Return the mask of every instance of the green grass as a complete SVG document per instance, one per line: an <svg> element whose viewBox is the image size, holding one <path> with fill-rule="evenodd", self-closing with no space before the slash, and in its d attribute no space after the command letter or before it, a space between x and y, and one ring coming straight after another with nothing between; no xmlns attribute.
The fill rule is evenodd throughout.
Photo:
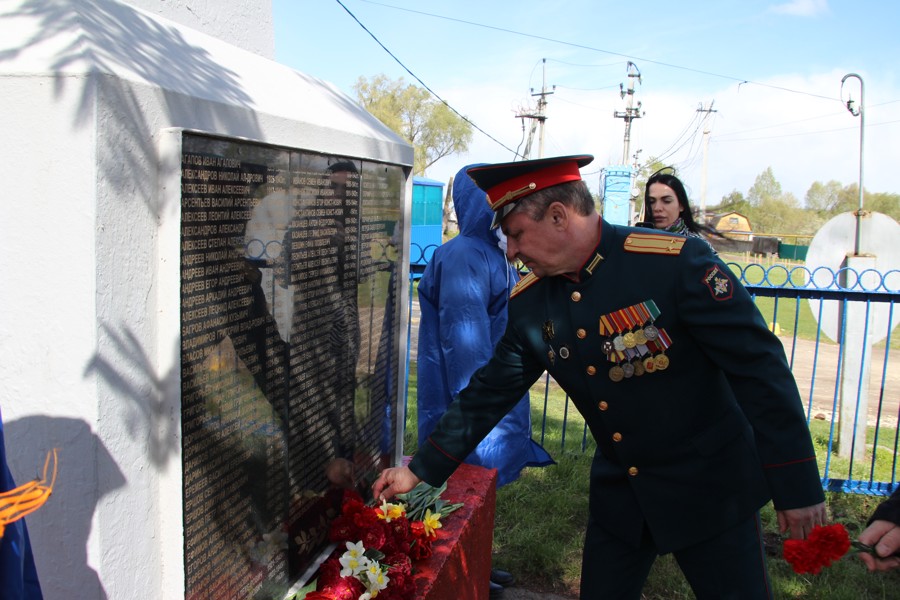
<svg viewBox="0 0 900 600"><path fill-rule="evenodd" d="M543 444L553 455L558 464L550 467L526 469L519 480L498 490L494 534L494 566L508 570L517 576L517 586L540 592L552 592L577 598L580 576L582 544L588 512L588 488L590 464L595 445L589 436L586 451L581 451L583 420L571 405L566 416L564 394L552 383L549 394L547 423ZM762 518L766 532L768 561L776 599L845 600L900 599L900 571L874 574L867 572L862 562L852 557L847 557L815 576L795 574L781 556L782 536L778 533L775 513L770 504L763 509ZM656 560L644 590L643 600L680 600L694 597L672 556L663 556ZM832 521L844 523L853 538L859 533L880 499L876 497L828 493L827 502ZM416 432L415 392L416 388L415 363L411 363L411 370L405 453L414 453ZM544 381L539 381L532 392L532 413L535 440L540 440L544 400ZM827 451L828 423L813 421L810 426L822 466ZM846 460L832 457L831 473L850 466ZM896 430L882 427L880 439L892 441ZM888 466L876 467L876 479L889 477ZM561 450L564 416L568 419L565 450Z"/></svg>

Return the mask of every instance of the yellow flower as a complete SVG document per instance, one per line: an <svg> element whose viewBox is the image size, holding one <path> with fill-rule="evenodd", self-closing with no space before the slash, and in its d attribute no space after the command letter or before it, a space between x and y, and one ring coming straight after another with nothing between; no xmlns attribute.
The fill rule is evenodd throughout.
<svg viewBox="0 0 900 600"><path fill-rule="evenodd" d="M373 561L368 566L365 572L366 579L363 582L371 598L376 597L379 592L387 588L390 580L382 566L377 561Z"/></svg>
<svg viewBox="0 0 900 600"><path fill-rule="evenodd" d="M425 532L428 537L436 537L436 529L443 527L440 521L441 513L434 513L429 509L427 508L423 521Z"/></svg>
<svg viewBox="0 0 900 600"><path fill-rule="evenodd" d="M405 515L405 507L401 504L395 504L389 503L384 499L381 506L376 511L377 516L381 519L389 523L390 523L392 519L397 519Z"/></svg>

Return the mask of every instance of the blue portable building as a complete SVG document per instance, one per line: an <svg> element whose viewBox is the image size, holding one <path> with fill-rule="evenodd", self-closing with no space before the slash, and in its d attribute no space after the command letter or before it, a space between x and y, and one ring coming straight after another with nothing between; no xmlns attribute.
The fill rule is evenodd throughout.
<svg viewBox="0 0 900 600"><path fill-rule="evenodd" d="M419 277L424 271L425 266L431 258L435 249L441 245L443 229L443 194L444 184L438 181L422 177L413 177L413 184L411 225L410 272L415 277Z"/></svg>

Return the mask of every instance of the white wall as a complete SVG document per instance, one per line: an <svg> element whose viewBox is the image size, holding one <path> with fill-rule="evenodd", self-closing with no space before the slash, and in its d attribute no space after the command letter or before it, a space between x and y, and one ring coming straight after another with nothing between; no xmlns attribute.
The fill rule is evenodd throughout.
<svg viewBox="0 0 900 600"><path fill-rule="evenodd" d="M128 4L152 12L196 30L206 33L236 46L270 59L275 59L274 33L271 0L129 0Z"/></svg>
<svg viewBox="0 0 900 600"><path fill-rule="evenodd" d="M184 128L286 146L411 166L413 150L334 87L209 36L121 4L83 0L35 5L24 0L3 5L6 16L0 20L0 126L5 142L0 149L0 176L4 185L0 301L0 400L11 470L22 481L36 474L49 447L60 447L60 469L56 489L47 505L27 519L45 598L172 599L183 594L178 346L179 293L170 277L178 263L177 195L161 193L159 183L176 181L180 161L171 157L167 128ZM160 149L169 166L159 169Z"/></svg>

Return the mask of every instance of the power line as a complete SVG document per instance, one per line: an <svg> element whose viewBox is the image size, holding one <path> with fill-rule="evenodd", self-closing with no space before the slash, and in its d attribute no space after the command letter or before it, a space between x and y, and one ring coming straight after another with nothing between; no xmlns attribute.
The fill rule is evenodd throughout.
<svg viewBox="0 0 900 600"><path fill-rule="evenodd" d="M831 113L827 115L822 115L815 117L810 117L803 119L796 120L750 129L740 131L721 133L716 136L718 138L725 136L738 135L751 132L780 127L788 125L827 118L830 118L844 114L843 111L838 113Z"/></svg>
<svg viewBox="0 0 900 600"><path fill-rule="evenodd" d="M505 149L517 155L516 151L510 148L495 138L479 127L472 121L460 113L444 99L434 91L417 76L376 37L340 0L335 0L365 32L370 35L375 42L385 50L403 69L426 89L430 93L450 110L474 128Z"/></svg>
<svg viewBox="0 0 900 600"><path fill-rule="evenodd" d="M699 114L695 111L691 119L682 131L667 149L654 157L659 162L665 163L668 158L674 155L695 136L701 124ZM686 137L690 131L690 137ZM694 124L693 130L690 129Z"/></svg>
<svg viewBox="0 0 900 600"><path fill-rule="evenodd" d="M727 143L749 141L754 141L808 135L815 135L819 134L832 133L849 130L858 130L858 127L855 126L851 127L846 127L827 130L823 130L808 132L802 132L778 135L752 138L742 138L738 139L722 140L717 136L715 140L718 143ZM867 128L873 126L900 123L900 120L889 121L877 123L866 123ZM728 135L736 135L734 133Z"/></svg>
<svg viewBox="0 0 900 600"><path fill-rule="evenodd" d="M789 125L810 121L841 116L845 114L843 110L842 111L834 113L801 119L750 129L717 134L716 138L721 138L724 136L738 135L767 129L783 127ZM890 101L874 105L867 110L870 110L876 106L881 106L898 101ZM889 122L877 123L875 124L887 124L895 122L890 120Z"/></svg>
<svg viewBox="0 0 900 600"><path fill-rule="evenodd" d="M633 61L646 62L666 67L738 82L742 84L751 84L787 92L830 100L841 100L838 98L812 93L746 79L678 65L630 55L539 35L525 33L509 29L442 15L406 8L369 0L360 0L366 3L411 13L473 26L549 42L620 57Z"/></svg>

